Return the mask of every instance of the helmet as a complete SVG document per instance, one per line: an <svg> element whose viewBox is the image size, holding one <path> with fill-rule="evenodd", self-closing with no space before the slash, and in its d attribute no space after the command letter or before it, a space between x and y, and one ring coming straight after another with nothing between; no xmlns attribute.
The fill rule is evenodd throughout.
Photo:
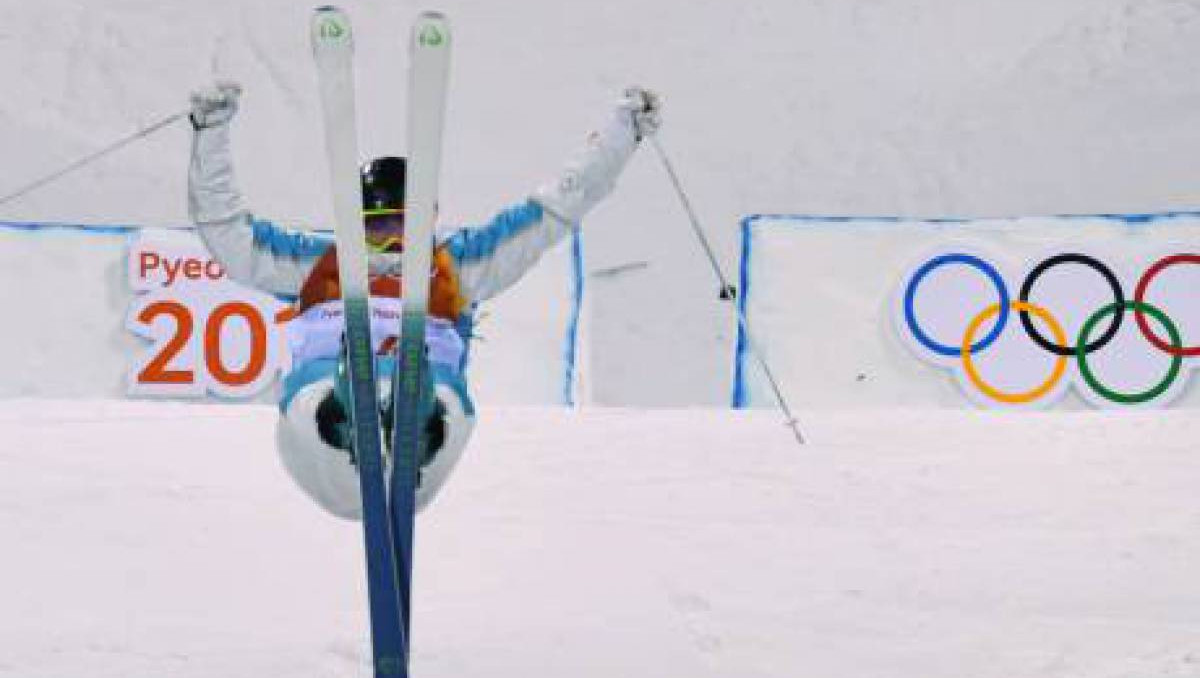
<svg viewBox="0 0 1200 678"><path fill-rule="evenodd" d="M395 214L402 213L404 208L406 165L405 158L388 156L374 159L363 165L360 171L362 191L363 211L365 215Z"/></svg>

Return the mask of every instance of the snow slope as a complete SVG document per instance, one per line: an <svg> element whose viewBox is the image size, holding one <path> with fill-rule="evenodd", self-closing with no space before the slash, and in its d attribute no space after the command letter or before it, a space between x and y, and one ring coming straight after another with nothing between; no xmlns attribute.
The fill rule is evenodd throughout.
<svg viewBox="0 0 1200 678"><path fill-rule="evenodd" d="M419 521L414 676L460 676L966 678L1176 678L1200 676L1200 508L1195 499L1200 470L1194 444L1200 423L1191 413L1009 415L951 412L820 413L804 417L814 444L799 450L773 413L755 412L502 409L484 411L474 446L443 495ZM363 569L358 526L326 518L290 485L271 451L271 408L113 402L8 401L0 405L5 440L0 464L0 676L121 678L295 676L337 678L367 675Z"/></svg>

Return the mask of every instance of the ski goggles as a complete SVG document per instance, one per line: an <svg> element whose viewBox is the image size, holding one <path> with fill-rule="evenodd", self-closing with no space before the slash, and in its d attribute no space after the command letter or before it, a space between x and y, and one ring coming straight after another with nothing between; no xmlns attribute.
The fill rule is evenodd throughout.
<svg viewBox="0 0 1200 678"><path fill-rule="evenodd" d="M362 212L364 218L371 217L399 215L403 215L405 211L404 208L381 208L379 209L364 209Z"/></svg>
<svg viewBox="0 0 1200 678"><path fill-rule="evenodd" d="M383 253L402 249L403 242L403 238L399 236L390 236L378 241L373 241L369 239L366 243L367 249L375 253Z"/></svg>
<svg viewBox="0 0 1200 678"><path fill-rule="evenodd" d="M404 220L404 209L375 209L363 211L365 229L369 232L375 232L386 231L398 234L403 232Z"/></svg>
<svg viewBox="0 0 1200 678"><path fill-rule="evenodd" d="M363 211L365 229L368 236L367 247L374 252L386 252L402 243L402 236L404 229L404 209L374 209Z"/></svg>
<svg viewBox="0 0 1200 678"><path fill-rule="evenodd" d="M377 209L363 210L362 214L364 219L364 223L367 230L375 230L388 229L398 231L402 230L404 221L405 210L401 209Z"/></svg>
<svg viewBox="0 0 1200 678"><path fill-rule="evenodd" d="M405 207L400 207L398 208L386 208L366 209L362 210L363 218L401 215L405 215ZM439 209L439 205L436 201L434 204L434 208L435 214Z"/></svg>

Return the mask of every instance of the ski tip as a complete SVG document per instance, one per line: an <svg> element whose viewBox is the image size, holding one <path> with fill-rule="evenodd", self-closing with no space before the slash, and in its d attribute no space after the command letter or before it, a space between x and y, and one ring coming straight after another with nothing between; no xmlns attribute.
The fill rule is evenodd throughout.
<svg viewBox="0 0 1200 678"><path fill-rule="evenodd" d="M422 11L417 17L413 24L414 30L418 33L431 27L440 29L444 31L449 31L450 23L447 15L439 11Z"/></svg>
<svg viewBox="0 0 1200 678"><path fill-rule="evenodd" d="M450 38L450 27L449 20L443 12L430 10L421 12L413 24L412 37L412 47L435 49L447 46Z"/></svg>
<svg viewBox="0 0 1200 678"><path fill-rule="evenodd" d="M344 11L333 5L324 5L316 8L312 16L311 25L311 35L314 46L321 45L346 44L352 42L352 33L349 18Z"/></svg>
<svg viewBox="0 0 1200 678"><path fill-rule="evenodd" d="M313 11L315 17L326 17L332 15L345 17L345 11L334 5L322 5L317 7Z"/></svg>

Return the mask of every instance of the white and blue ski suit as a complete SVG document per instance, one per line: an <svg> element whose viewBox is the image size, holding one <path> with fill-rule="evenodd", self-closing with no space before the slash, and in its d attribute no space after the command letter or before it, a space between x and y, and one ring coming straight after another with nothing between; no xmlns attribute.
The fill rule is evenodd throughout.
<svg viewBox="0 0 1200 678"><path fill-rule="evenodd" d="M638 143L635 124L628 102L622 100L602 129L591 134L584 149L570 161L561 175L479 227L439 229L436 246L458 299L451 317L430 317L427 338L435 395L446 413L444 444L423 467L417 493L418 509L428 505L457 463L474 426L475 414L465 372L473 316L479 304L509 288L571 229L577 228L583 215L608 194ZM195 130L189 170L189 212L205 244L233 279L279 296L297 298L330 245L332 238L285 229L259 218L246 207L234 177L229 123ZM316 408L334 387L342 327L340 300L331 297L304 309L287 327L293 367L284 380L276 436L278 449L287 472L310 497L334 515L352 520L361 518L359 483L350 455L323 442L317 429ZM398 327L399 299L372 296L372 334L377 346ZM400 253L371 253L368 263L372 278L399 275ZM379 376L391 376L390 361L380 364Z"/></svg>

